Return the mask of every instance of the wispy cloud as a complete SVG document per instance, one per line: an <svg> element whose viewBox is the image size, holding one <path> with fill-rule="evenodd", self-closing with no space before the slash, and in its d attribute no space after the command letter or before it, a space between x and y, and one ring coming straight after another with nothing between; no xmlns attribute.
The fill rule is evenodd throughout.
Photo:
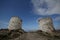
<svg viewBox="0 0 60 40"><path fill-rule="evenodd" d="M60 21L60 16L59 16L54 19L56 21Z"/></svg>
<svg viewBox="0 0 60 40"><path fill-rule="evenodd" d="M58 16L53 19L54 21L53 22L55 29L60 29L60 16Z"/></svg>
<svg viewBox="0 0 60 40"><path fill-rule="evenodd" d="M7 22L1 21L0 22L0 29L3 28L7 28L8 24Z"/></svg>
<svg viewBox="0 0 60 40"><path fill-rule="evenodd" d="M60 0L32 0L32 3L34 7L33 10L36 14L41 15L49 15L56 14L60 14Z"/></svg>

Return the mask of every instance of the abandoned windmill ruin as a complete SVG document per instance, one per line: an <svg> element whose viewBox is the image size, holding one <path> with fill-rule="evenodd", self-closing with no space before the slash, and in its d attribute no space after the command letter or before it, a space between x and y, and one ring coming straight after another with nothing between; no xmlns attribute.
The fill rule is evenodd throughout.
<svg viewBox="0 0 60 40"><path fill-rule="evenodd" d="M22 25L22 21L19 17L15 16L14 16L10 19L8 29L10 30L14 30L21 29Z"/></svg>
<svg viewBox="0 0 60 40"><path fill-rule="evenodd" d="M53 24L52 18L48 17L47 18L43 18L38 20L39 25L39 29L43 31L49 33L53 33L51 32L55 31Z"/></svg>
<svg viewBox="0 0 60 40"><path fill-rule="evenodd" d="M9 22L8 29L10 31L14 30L12 31L16 31L16 30L21 32L24 33L25 32L22 28L22 21L18 16L15 16L11 17L11 18Z"/></svg>

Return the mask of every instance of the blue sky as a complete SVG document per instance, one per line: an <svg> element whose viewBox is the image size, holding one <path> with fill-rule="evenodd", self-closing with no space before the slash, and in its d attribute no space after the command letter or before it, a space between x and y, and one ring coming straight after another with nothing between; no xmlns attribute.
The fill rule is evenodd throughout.
<svg viewBox="0 0 60 40"><path fill-rule="evenodd" d="M23 21L22 28L27 31L27 30L37 30L38 29L38 23L37 20L38 18L43 18L43 17L46 17L49 16L52 17L53 20L54 26L56 29L60 29L60 12L59 11L58 12L55 10L56 12L51 12L51 11L50 12L47 11L47 12L45 12L48 8L46 4L41 4L41 5L38 5L36 4L36 1L33 0L0 0L0 28L7 28L8 27L8 24L10 19L12 16L19 16L22 20ZM40 4L41 1L38 4ZM56 8L60 6L57 6ZM43 11L42 13L41 11ZM43 15L45 13L45 15ZM39 8L42 8L42 9ZM59 10L59 9L56 9ZM40 6L38 7L38 6ZM44 9L42 10L42 9ZM51 9L53 11L53 10ZM50 14L50 13L52 13ZM42 1L43 2L43 1ZM54 1L53 1L54 2ZM59 3L58 3L59 4ZM54 5L54 4L53 5ZM52 6L53 7L53 6Z"/></svg>

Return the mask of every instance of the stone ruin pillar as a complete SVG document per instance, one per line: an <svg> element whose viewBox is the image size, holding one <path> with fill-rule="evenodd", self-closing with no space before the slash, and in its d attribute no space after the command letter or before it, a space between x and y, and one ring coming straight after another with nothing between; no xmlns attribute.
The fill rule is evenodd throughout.
<svg viewBox="0 0 60 40"><path fill-rule="evenodd" d="M22 24L22 20L18 17L17 16L13 16L12 18L11 16L11 20L10 18L8 29L10 30L14 30L21 29Z"/></svg>
<svg viewBox="0 0 60 40"><path fill-rule="evenodd" d="M10 36L13 38L13 36L18 34L18 36L20 36L25 32L22 28L22 21L19 17L15 16L11 17L11 18L9 22L8 28Z"/></svg>
<svg viewBox="0 0 60 40"><path fill-rule="evenodd" d="M38 20L39 25L39 29L44 32L51 33L55 30L53 26L53 23L52 18L48 17L47 18L43 18Z"/></svg>

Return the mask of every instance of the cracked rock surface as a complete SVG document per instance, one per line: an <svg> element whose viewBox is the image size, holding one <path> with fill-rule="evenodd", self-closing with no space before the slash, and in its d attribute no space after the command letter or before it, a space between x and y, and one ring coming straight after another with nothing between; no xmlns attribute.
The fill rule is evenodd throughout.
<svg viewBox="0 0 60 40"><path fill-rule="evenodd" d="M22 30L14 30L10 31L7 29L2 29L4 30L0 30L0 40L60 40L60 32L55 32L54 35L52 35L48 33L39 31L31 32L26 32Z"/></svg>

